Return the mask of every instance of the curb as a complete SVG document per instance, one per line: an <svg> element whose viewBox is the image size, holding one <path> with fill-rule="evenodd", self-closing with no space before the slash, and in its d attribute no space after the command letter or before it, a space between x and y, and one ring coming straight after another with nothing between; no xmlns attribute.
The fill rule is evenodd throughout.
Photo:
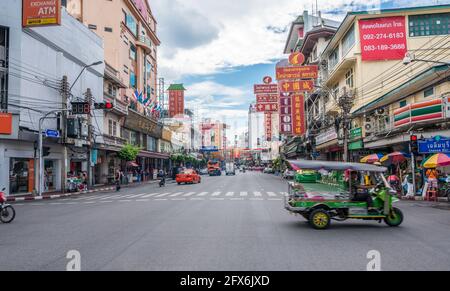
<svg viewBox="0 0 450 291"><path fill-rule="evenodd" d="M40 196L17 197L7 197L7 201L5 202L18 202L33 201L48 200L55 199L64 198L86 194L97 193L95 192L112 191L116 189L115 185L110 187L106 187L80 192L76 192L64 194L51 194ZM155 184L159 182L157 181L154 181L143 184L133 184L123 185L120 187L125 188L136 187L141 186ZM172 181L167 181L166 184L174 183Z"/></svg>

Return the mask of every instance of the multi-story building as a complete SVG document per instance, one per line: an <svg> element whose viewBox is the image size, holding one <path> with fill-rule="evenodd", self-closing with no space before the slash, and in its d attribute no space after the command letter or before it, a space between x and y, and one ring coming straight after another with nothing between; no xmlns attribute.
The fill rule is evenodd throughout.
<svg viewBox="0 0 450 291"><path fill-rule="evenodd" d="M39 172L37 158L38 154L37 145L40 119L47 113L54 110L61 112L68 107L70 101L85 100L84 94L90 88L95 102L102 102L104 62L103 42L99 37L72 17L63 8L61 14L61 25L46 27L22 28L22 1L7 0L0 2L0 95L1 99L0 124L9 124L9 130L0 130L0 185L5 186L7 194L12 195L28 194L37 191L37 182L39 175L44 181L43 192L59 191L64 189L67 173L72 172L77 174L81 171L88 171L89 163L88 146L92 145L84 130L81 138L72 139L67 146L62 138L44 138L43 164L44 172ZM43 122L43 129L59 130L63 134L63 118L59 118L55 115ZM62 78L66 76L70 87L72 87L71 94L67 99L60 94ZM103 131L103 113L94 111L96 133ZM103 142L100 135L95 142ZM84 120L82 128L87 129L87 125ZM88 66L96 62L96 66Z"/></svg>
<svg viewBox="0 0 450 291"><path fill-rule="evenodd" d="M185 98L184 94L186 89L184 88L183 84L171 84L168 89L169 101L169 117L172 118L185 114Z"/></svg>
<svg viewBox="0 0 450 291"><path fill-rule="evenodd" d="M254 103L249 106L248 121L248 149L258 149L262 147L265 139L265 118L263 112L257 112L255 103Z"/></svg>
<svg viewBox="0 0 450 291"><path fill-rule="evenodd" d="M450 89L449 70L450 5L430 6L380 10L375 13L369 11L349 12L334 36L327 45L322 57L327 63L327 71L323 84L331 94L330 100L335 104L344 98L350 99L353 104L351 115L352 121L348 146L352 158L356 161L362 156L372 152L390 152L394 150L409 151L408 145L411 132L416 132L425 139L437 136L449 137L448 122L450 117L447 107ZM327 116L336 109L336 105L331 104L325 109Z"/></svg>
<svg viewBox="0 0 450 291"><path fill-rule="evenodd" d="M120 167L120 162L117 158L116 153L127 142L143 148L136 162L143 170L153 170L162 167L164 163L168 163L169 155L158 152L158 144L162 136L162 125L158 122L160 109L157 105L158 100L157 91L157 48L160 44L156 29L157 24L147 0L139 0L95 1L77 0L67 0L65 4L71 14L91 30L99 35L104 41L106 68L105 74L104 99L108 101L113 101L116 106L114 111L106 113L104 127L109 130L103 133L106 143L100 146L99 157L106 162L100 164L98 171L98 181L102 183L114 173L114 169Z"/></svg>

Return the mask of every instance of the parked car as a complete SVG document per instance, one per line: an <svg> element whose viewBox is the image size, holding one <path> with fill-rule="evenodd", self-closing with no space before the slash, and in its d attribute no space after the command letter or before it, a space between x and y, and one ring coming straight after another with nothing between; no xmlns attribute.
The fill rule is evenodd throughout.
<svg viewBox="0 0 450 291"><path fill-rule="evenodd" d="M182 183L188 184L201 183L201 178L199 174L194 170L190 169L186 169L176 175L176 181L179 186Z"/></svg>
<svg viewBox="0 0 450 291"><path fill-rule="evenodd" d="M263 173L269 174L273 174L274 172L275 171L271 168L269 167L265 167L267 168L264 168Z"/></svg>
<svg viewBox="0 0 450 291"><path fill-rule="evenodd" d="M209 173L207 168L202 168L204 169L200 169L199 174L202 175L208 175Z"/></svg>

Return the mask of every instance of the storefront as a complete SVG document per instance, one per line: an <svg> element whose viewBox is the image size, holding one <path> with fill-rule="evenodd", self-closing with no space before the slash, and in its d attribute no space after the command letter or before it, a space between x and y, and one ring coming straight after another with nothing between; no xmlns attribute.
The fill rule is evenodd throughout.
<svg viewBox="0 0 450 291"><path fill-rule="evenodd" d="M350 131L349 139L348 148L350 155L350 160L353 162L359 162L360 160L366 153L361 150L364 148L364 144L362 138L362 129L360 126L359 128L355 128L351 130ZM363 155L360 154L363 153Z"/></svg>
<svg viewBox="0 0 450 291"><path fill-rule="evenodd" d="M343 146L339 145L338 138L338 134L334 127L330 127L316 136L316 151L320 154L320 158L323 158L329 161L341 161L343 157Z"/></svg>

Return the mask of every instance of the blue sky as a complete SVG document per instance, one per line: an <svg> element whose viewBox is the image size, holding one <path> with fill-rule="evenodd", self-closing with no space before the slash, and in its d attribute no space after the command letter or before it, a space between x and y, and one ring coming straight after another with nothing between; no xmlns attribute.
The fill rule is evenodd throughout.
<svg viewBox="0 0 450 291"><path fill-rule="evenodd" d="M162 42L159 52L159 77L164 77L167 83L175 82L184 83L186 88L187 106L203 117L215 118L226 122L233 127L232 134L240 133L246 129L248 105L254 100L253 84L260 83L263 77L267 75L274 76L274 63L284 57L283 50L291 22L305 10L311 11L314 0L194 0L149 0L153 12L158 22L158 35ZM385 8L419 6L450 3L450 0L392 0L388 1L380 0L318 0L318 5L324 17L342 21L346 11L370 10L378 7Z"/></svg>

